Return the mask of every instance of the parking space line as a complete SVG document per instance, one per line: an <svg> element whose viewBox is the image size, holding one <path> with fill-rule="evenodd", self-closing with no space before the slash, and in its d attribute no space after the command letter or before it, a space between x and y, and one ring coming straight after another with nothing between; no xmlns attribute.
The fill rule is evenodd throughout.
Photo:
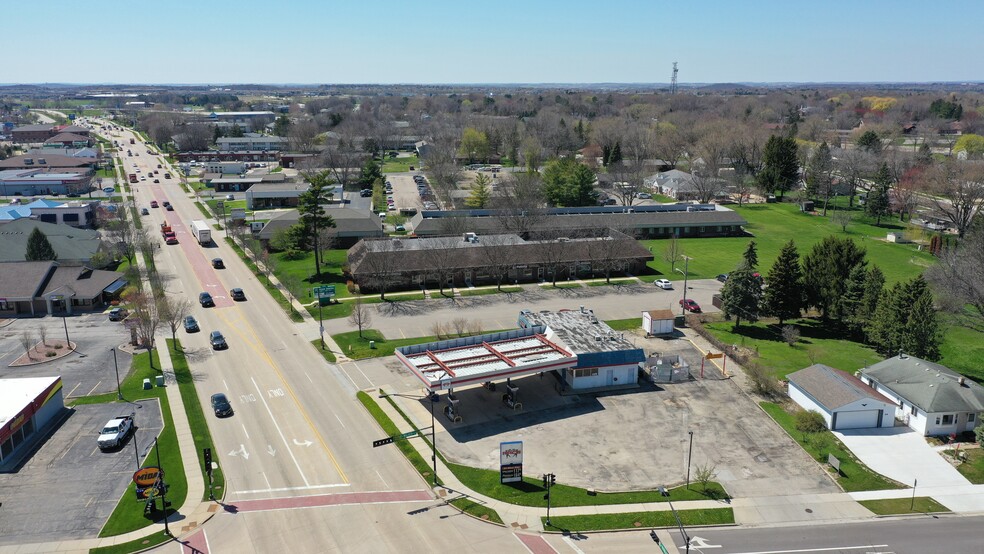
<svg viewBox="0 0 984 554"><path fill-rule="evenodd" d="M77 385L65 396L68 398L73 397L73 394L77 388L81 386L81 381L77 383Z"/></svg>
<svg viewBox="0 0 984 554"><path fill-rule="evenodd" d="M372 381L361 369L356 362L352 362L353 364L356 368L363 376L370 385L371 387L375 387L374 383Z"/></svg>
<svg viewBox="0 0 984 554"><path fill-rule="evenodd" d="M98 387L101 383L101 381L98 381L89 392L86 396L89 396L93 394L93 393Z"/></svg>

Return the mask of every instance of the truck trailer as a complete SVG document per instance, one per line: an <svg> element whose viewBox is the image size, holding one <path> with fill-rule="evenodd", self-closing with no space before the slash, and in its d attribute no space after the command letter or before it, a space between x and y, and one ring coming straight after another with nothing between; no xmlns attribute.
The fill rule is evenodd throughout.
<svg viewBox="0 0 984 554"><path fill-rule="evenodd" d="M191 230L199 244L204 246L212 242L210 228L206 222L202 220L195 220L191 222Z"/></svg>

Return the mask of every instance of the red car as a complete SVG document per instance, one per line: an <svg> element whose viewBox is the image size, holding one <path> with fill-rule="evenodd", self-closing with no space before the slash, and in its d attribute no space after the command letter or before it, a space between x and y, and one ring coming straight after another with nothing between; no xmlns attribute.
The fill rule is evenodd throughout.
<svg viewBox="0 0 984 554"><path fill-rule="evenodd" d="M693 300L688 298L689 299L681 299L679 302L680 305L684 307L685 310L694 313L701 313L701 309L698 303Z"/></svg>
<svg viewBox="0 0 984 554"><path fill-rule="evenodd" d="M157 201L155 200L156 201L151 201L150 206L152 208L158 208L159 206Z"/></svg>

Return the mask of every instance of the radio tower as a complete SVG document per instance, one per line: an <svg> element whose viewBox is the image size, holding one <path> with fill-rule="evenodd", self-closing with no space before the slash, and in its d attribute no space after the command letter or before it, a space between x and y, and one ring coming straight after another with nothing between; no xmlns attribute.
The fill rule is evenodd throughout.
<svg viewBox="0 0 984 554"><path fill-rule="evenodd" d="M673 68L670 86L670 94L676 94L678 90L677 80L678 70L677 66L677 62L673 62Z"/></svg>

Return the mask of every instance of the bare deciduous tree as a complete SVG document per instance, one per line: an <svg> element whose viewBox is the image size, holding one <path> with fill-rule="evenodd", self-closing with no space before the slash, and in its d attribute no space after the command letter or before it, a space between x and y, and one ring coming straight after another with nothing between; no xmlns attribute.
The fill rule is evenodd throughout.
<svg viewBox="0 0 984 554"><path fill-rule="evenodd" d="M363 303L361 295L357 295L353 301L352 308L352 312L348 319L350 323L358 328L359 337L363 339L363 330L371 325L372 319L372 315L369 306Z"/></svg>
<svg viewBox="0 0 984 554"><path fill-rule="evenodd" d="M675 265L680 259L683 252L682 247L676 235L673 235L667 242L663 254L663 259L667 262L671 264L671 275L675 270Z"/></svg>
<svg viewBox="0 0 984 554"><path fill-rule="evenodd" d="M784 325L781 330L782 337L784 341L787 345L792 346L798 342L800 337L800 332L798 328L792 325Z"/></svg>
<svg viewBox="0 0 984 554"><path fill-rule="evenodd" d="M468 322L466 318L459 317L451 319L450 324L454 329L455 333L459 336L463 336L467 328Z"/></svg>
<svg viewBox="0 0 984 554"><path fill-rule="evenodd" d="M172 342L176 341L176 332L181 325L184 319L189 313L191 306L191 302L185 297L165 293L157 296L157 310L160 320L167 325L172 334Z"/></svg>
<svg viewBox="0 0 984 554"><path fill-rule="evenodd" d="M456 256L455 247L457 242L462 239L455 237L438 237L433 240L433 247L423 252L425 258L430 269L430 275L437 280L440 292L443 296L445 285L450 283L454 275L455 267L454 261Z"/></svg>
<svg viewBox="0 0 984 554"><path fill-rule="evenodd" d="M716 476L716 466L712 464L705 464L695 466L695 481L700 484L702 490L706 492L709 484Z"/></svg>
<svg viewBox="0 0 984 554"><path fill-rule="evenodd" d="M846 232L848 226L853 220L853 212L848 210L840 209L832 212L831 216L831 222L841 228L842 232Z"/></svg>
<svg viewBox="0 0 984 554"><path fill-rule="evenodd" d="M509 179L503 179L496 188L493 198L493 205L498 211L496 216L504 231L524 236L534 231L547 216L546 202L543 195L542 184L539 173L533 172L514 173Z"/></svg>
<svg viewBox="0 0 984 554"><path fill-rule="evenodd" d="M971 165L948 161L934 168L930 177L931 199L936 210L956 227L959 237L963 238L970 226L973 219L984 206L984 171L975 164Z"/></svg>
<svg viewBox="0 0 984 554"><path fill-rule="evenodd" d="M147 350L151 361L150 365L153 369L152 351L154 346L154 336L160 323L160 317L156 303L152 294L137 291L132 294L128 300L132 308L133 316L137 324L137 328L141 342Z"/></svg>
<svg viewBox="0 0 984 554"><path fill-rule="evenodd" d="M939 254L939 262L927 269L927 278L941 290L945 290L948 294L940 295L940 299L949 298L954 299L958 305L969 304L975 308L980 316L984 313L984 230L975 228L966 235L955 248L946 248Z"/></svg>
<svg viewBox="0 0 984 554"><path fill-rule="evenodd" d="M508 271L512 264L510 262L510 253L506 237L502 235L488 235L480 237L480 242L482 246L481 251L484 261L484 265L486 270L495 281L497 286L497 290L501 290L502 284L507 275Z"/></svg>
<svg viewBox="0 0 984 554"><path fill-rule="evenodd" d="M30 331L24 330L20 338L20 342L24 349L28 359L33 359L31 354L31 350L35 343L33 336L31 335Z"/></svg>
<svg viewBox="0 0 984 554"><path fill-rule="evenodd" d="M40 341L42 345L47 346L46 340L47 330L46 326L42 324L38 328L38 334Z"/></svg>

